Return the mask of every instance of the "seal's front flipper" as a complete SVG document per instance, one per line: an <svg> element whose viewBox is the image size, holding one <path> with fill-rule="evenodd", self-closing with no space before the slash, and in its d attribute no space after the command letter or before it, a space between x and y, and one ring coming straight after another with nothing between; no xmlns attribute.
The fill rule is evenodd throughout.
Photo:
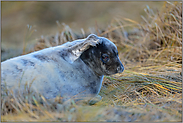
<svg viewBox="0 0 183 123"><path fill-rule="evenodd" d="M93 105L101 100L103 98L99 95L97 95L97 96L93 98L89 101L89 105Z"/></svg>
<svg viewBox="0 0 183 123"><path fill-rule="evenodd" d="M70 52L70 56L68 56L67 61L70 61L68 62L72 63L77 59L79 58L81 54L91 46L96 46L96 45L101 43L101 41L98 36L94 35L96 34L91 34L83 41L79 42L72 46L68 47L68 52Z"/></svg>

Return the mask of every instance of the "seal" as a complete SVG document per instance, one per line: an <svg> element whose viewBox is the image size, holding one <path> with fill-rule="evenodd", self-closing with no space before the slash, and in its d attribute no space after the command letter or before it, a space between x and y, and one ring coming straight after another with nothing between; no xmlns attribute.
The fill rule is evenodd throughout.
<svg viewBox="0 0 183 123"><path fill-rule="evenodd" d="M81 39L66 43L62 45L48 48L25 55L19 56L5 61L1 63L1 88L5 86L9 89L13 89L14 93L26 91L30 91L37 92L43 95L45 98L50 99L60 96L65 100L67 100L71 98L80 99L87 97L90 99L97 96L101 88L104 75L110 75L123 72L124 67L119 58L117 48L114 43L107 39L108 38L100 37L94 34L90 34L87 38Z"/></svg>

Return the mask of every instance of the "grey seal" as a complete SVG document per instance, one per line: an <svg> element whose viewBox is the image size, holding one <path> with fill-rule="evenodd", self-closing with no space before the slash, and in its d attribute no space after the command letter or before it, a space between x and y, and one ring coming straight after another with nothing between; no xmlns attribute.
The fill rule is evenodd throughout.
<svg viewBox="0 0 183 123"><path fill-rule="evenodd" d="M66 100L72 98L82 98L87 97L90 99L97 96L101 88L104 75L110 75L123 72L124 67L119 58L117 48L114 43L107 39L108 38L100 37L94 34L90 34L86 39L80 39L57 46L48 48L25 55L19 56L5 61L1 63L1 88L5 86L9 89L13 89L14 92L26 90L29 91L34 91L42 94L45 98L50 99L60 96Z"/></svg>

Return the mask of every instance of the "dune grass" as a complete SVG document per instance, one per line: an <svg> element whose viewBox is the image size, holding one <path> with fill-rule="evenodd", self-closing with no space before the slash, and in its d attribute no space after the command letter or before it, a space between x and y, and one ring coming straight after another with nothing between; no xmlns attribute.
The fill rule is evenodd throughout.
<svg viewBox="0 0 183 123"><path fill-rule="evenodd" d="M67 25L57 22L59 29L58 33L53 36L42 37L31 52L43 49L48 47L60 45L66 42L81 38L85 38L89 33L94 33L100 36L104 36L108 38L116 44L119 52L119 56L125 67L124 73L104 77L103 85L99 94L103 97L101 101L93 105L90 105L86 102L75 103L73 99L63 104L58 97L51 101L38 94L27 93L24 97L16 98L10 90L7 96L2 96L1 102L2 110L1 120L4 121L79 121L151 121L174 121L178 122L182 121L182 7L182 2L165 2L161 10L155 12L148 7L144 9L147 14L147 16L142 17L144 21L140 23L128 18L121 17L113 19L106 29L99 29L96 24L95 30L91 30L91 32L87 32L81 29L81 31L75 32Z"/></svg>

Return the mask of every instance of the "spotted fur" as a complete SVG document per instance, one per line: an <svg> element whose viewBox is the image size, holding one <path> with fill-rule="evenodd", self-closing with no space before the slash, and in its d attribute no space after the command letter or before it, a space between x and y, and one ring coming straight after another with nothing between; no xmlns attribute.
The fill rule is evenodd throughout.
<svg viewBox="0 0 183 123"><path fill-rule="evenodd" d="M109 75L117 73L121 73L124 69L123 65L119 59L116 46L109 40L103 37L99 37L91 33L86 39L82 39L76 40L72 42L68 42L62 45L48 48L25 55L13 58L5 61L1 63L1 79L2 81L1 86L7 85L7 87L15 91L21 91L24 89L24 85L27 83L28 86L31 86L31 90L41 93L47 99L54 98L57 96L61 96L65 98L63 99L68 99L74 96L76 98L91 97L95 97L99 92L101 88L104 75ZM101 59L101 55L105 53L109 59L107 63L104 63Z"/></svg>

